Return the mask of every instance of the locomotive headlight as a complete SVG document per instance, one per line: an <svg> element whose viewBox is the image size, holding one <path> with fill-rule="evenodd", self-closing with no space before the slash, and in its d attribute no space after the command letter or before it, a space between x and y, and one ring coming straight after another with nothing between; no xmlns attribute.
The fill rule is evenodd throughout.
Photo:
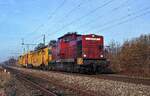
<svg viewBox="0 0 150 96"><path fill-rule="evenodd" d="M105 56L101 55L99 56L102 58Z"/></svg>
<svg viewBox="0 0 150 96"><path fill-rule="evenodd" d="M83 57L86 57L86 54L84 54Z"/></svg>

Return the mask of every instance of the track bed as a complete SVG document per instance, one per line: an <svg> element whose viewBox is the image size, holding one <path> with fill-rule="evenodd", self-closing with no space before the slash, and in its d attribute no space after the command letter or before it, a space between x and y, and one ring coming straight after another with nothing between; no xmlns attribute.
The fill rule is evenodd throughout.
<svg viewBox="0 0 150 96"><path fill-rule="evenodd" d="M86 96L84 95L86 94L90 96L114 96L118 95L127 96L144 96L142 95L149 96L150 94L150 89L149 82L148 78L146 79L142 79L132 78L116 75L112 76L114 75L90 75L78 74L74 74L62 72L45 71L29 69L20 68L12 67L25 73L32 74L32 76L34 76L42 78L49 81L49 82L60 86L65 89L72 90L73 93L81 93L82 96ZM144 83L142 84L143 81L141 80L144 80L144 82L148 82L148 83ZM132 82L135 80L140 80L138 81ZM120 78L122 79L117 79ZM77 96L79 96L78 94Z"/></svg>

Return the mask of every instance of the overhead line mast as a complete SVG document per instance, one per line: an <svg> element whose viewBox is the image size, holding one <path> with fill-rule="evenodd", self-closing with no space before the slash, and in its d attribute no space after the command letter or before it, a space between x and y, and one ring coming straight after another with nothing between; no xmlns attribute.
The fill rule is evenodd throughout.
<svg viewBox="0 0 150 96"><path fill-rule="evenodd" d="M43 44L45 45L46 40L45 35L44 33L43 35Z"/></svg>
<svg viewBox="0 0 150 96"><path fill-rule="evenodd" d="M27 49L27 52L29 52L29 49L30 45L34 46L38 44L30 44L24 43L24 39L22 39L22 43L21 44L22 46L26 45ZM23 46L23 51L25 54L25 48Z"/></svg>

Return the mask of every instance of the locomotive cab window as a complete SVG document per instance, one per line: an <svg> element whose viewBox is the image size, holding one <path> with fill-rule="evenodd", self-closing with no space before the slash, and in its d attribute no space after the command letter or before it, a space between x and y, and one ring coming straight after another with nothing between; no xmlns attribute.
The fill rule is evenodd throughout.
<svg viewBox="0 0 150 96"><path fill-rule="evenodd" d="M66 37L62 39L64 40L63 41L66 43L71 41L71 38L70 37Z"/></svg>

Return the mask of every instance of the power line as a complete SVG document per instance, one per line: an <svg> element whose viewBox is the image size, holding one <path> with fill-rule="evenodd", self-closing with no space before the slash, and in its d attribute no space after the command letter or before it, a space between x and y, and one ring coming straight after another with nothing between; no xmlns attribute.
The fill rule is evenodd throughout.
<svg viewBox="0 0 150 96"><path fill-rule="evenodd" d="M81 5L85 2L80 2L79 4L67 13L64 17L65 18L66 18L74 11L81 7ZM65 1L61 3L59 7L57 7L53 13L53 14L60 8L64 5L66 0L63 0ZM51 19L53 15L52 15L48 17L50 18L48 19ZM44 26L42 23L41 27Z"/></svg>
<svg viewBox="0 0 150 96"><path fill-rule="evenodd" d="M57 30L59 31L72 24L75 22L78 22L82 19L86 17L95 12L99 9L104 7L114 1L112 0L109 1L98 7L92 10L83 16L79 18L78 18L71 22L65 25L59 30ZM57 32L57 31L56 31L56 32Z"/></svg>
<svg viewBox="0 0 150 96"><path fill-rule="evenodd" d="M43 36L46 34L44 34L40 35L37 39L34 39L34 42L38 42L43 40Z"/></svg>
<svg viewBox="0 0 150 96"><path fill-rule="evenodd" d="M130 18L124 20L113 25L103 28L96 32L104 31L102 30L107 30L114 27L115 26L123 24L129 22L127 21L131 21L143 16L149 14L150 12L150 10L147 11L143 13L139 14L138 14ZM149 7L149 9L150 9L150 8Z"/></svg>
<svg viewBox="0 0 150 96"><path fill-rule="evenodd" d="M115 0L108 0L110 1L106 2L102 5L97 7L89 12L83 16L79 18L78 18L75 20L63 26L62 29L60 29L57 31L55 33L59 31L60 30L61 30L70 25L77 21L79 21L84 18L93 13L99 9L104 7L114 1ZM64 3L64 2L60 5L62 6ZM78 4L81 5L83 3ZM71 12L71 11L70 10L70 12ZM49 18L50 18L50 17L49 16Z"/></svg>
<svg viewBox="0 0 150 96"><path fill-rule="evenodd" d="M146 8L144 8L130 14L128 14L122 17L118 18L114 20L111 20L106 22L101 27L108 25L114 22L122 20L122 19L125 19L132 16L132 15L136 15L138 11L139 12L140 11L141 12L142 11L148 10L150 7L146 7ZM89 29L85 31L89 31ZM93 27L92 29L94 29ZM99 27L99 26L98 26ZM91 29L91 28L90 28Z"/></svg>
<svg viewBox="0 0 150 96"><path fill-rule="evenodd" d="M48 21L52 19L52 18L57 12L65 3L67 0L63 0L63 1L53 12L48 14ZM44 26L45 26L46 23L43 23L39 25L34 31L29 34L31 34L38 31L38 30Z"/></svg>
<svg viewBox="0 0 150 96"><path fill-rule="evenodd" d="M97 18L100 18L104 16L102 15L101 15L96 18L96 19L88 21L88 22L77 27L76 29L78 29L85 26L96 22L94 21L97 21ZM121 7L125 4L127 4L128 0L126 0L126 1L122 3L122 4L117 7L116 7L109 11L109 12L113 12L119 10L121 8L123 8Z"/></svg>
<svg viewBox="0 0 150 96"><path fill-rule="evenodd" d="M95 12L100 9L106 6L116 0L110 0L104 3L104 4L97 7L86 14L76 19L65 25L55 32L56 33L62 30L67 27L76 22L78 22L84 18ZM54 34L54 33L53 32L53 34Z"/></svg>
<svg viewBox="0 0 150 96"><path fill-rule="evenodd" d="M63 2L54 10L50 16L48 16L48 19L52 19L52 18L60 8L64 5L67 0L63 0Z"/></svg>
<svg viewBox="0 0 150 96"><path fill-rule="evenodd" d="M120 8L121 8L127 4L128 4L129 1L135 1L133 0L125 0L124 2L117 7L111 10L113 11L118 10Z"/></svg>
<svg viewBox="0 0 150 96"><path fill-rule="evenodd" d="M75 7L68 12L64 17L65 18L69 17L71 13L75 11L76 10L81 7L82 3L83 5L85 1L80 2L76 7Z"/></svg>
<svg viewBox="0 0 150 96"><path fill-rule="evenodd" d="M135 20L135 19L140 17L146 15L150 13L150 10L149 11L150 7L147 7L137 11L131 14L128 14L129 15L124 16L116 20L111 20L111 21L109 21L103 24L103 26L106 26L107 24L111 24L112 22L121 21L121 22L117 22L116 24L107 27L99 30L99 31L96 32L102 31L102 30L109 29L115 26L123 24L129 21ZM141 12L141 11L144 11L144 12L142 12L143 13L137 14L137 12L139 13L138 11L140 11ZM147 11L145 11L146 9ZM132 18L131 16L133 16ZM130 16L131 18L129 18ZM122 21L121 20L122 20Z"/></svg>
<svg viewBox="0 0 150 96"><path fill-rule="evenodd" d="M53 12L48 14L48 21L50 21L59 9L64 5L67 0L63 0L63 1ZM47 24L48 23L43 23L41 24L32 32L30 34L37 32L38 30ZM45 45L45 36L44 34L43 42ZM34 40L36 40L35 38ZM27 36L28 36L28 35L27 34ZM40 36L41 38L41 35ZM43 36L43 35L42 34L42 36ZM29 45L28 44L28 46L29 46ZM25 50L25 49L24 48L24 50Z"/></svg>
<svg viewBox="0 0 150 96"><path fill-rule="evenodd" d="M63 17L62 19L57 22L63 22L64 20L64 19L68 18L71 14L72 13L76 10L80 8L82 4L84 4L85 1L80 2L77 6L76 6L72 9L64 16ZM55 26L57 25L56 23ZM88 0L88 1L89 1L90 0ZM48 30L49 30L49 29L48 28Z"/></svg>
<svg viewBox="0 0 150 96"><path fill-rule="evenodd" d="M80 8L82 4L84 4L85 1L83 2L84 1L80 2L77 6L72 9L64 16L62 20L58 21L61 22L65 19L71 15L71 13L72 13L76 10ZM48 29L46 32L48 32L50 30ZM88 0L88 1L89 1L90 0ZM56 26L56 25L55 24L55 26Z"/></svg>
<svg viewBox="0 0 150 96"><path fill-rule="evenodd" d="M63 22L64 20L65 19L71 15L71 13L72 13L76 10L80 8L82 4L84 4L85 1L80 2L77 6L76 6L73 8L64 16L63 17L62 19L57 22ZM49 29L45 32L47 33L49 30ZM57 25L56 23L55 26ZM88 1L90 0L86 0Z"/></svg>

